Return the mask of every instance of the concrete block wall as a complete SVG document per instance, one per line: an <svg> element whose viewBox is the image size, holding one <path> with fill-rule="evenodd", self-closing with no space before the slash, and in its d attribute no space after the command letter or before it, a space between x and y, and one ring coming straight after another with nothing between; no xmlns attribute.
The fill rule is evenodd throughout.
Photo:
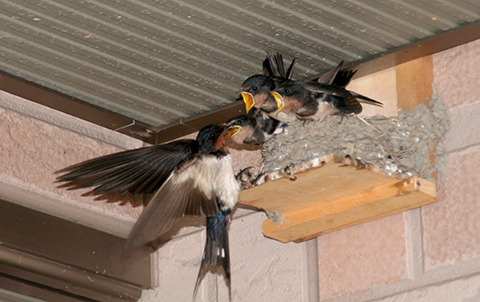
<svg viewBox="0 0 480 302"><path fill-rule="evenodd" d="M301 244L284 244L263 237L261 230L264 214L242 209L237 211L231 226L232 295L233 301L295 301L303 302L334 301L480 301L480 203L478 191L480 180L480 83L480 40L433 55L434 83L436 91L447 103L451 127L445 139L449 157L444 182L438 184L438 202L428 206L331 233ZM126 237L141 209L103 203L80 196L81 192L69 192L55 188L53 171L82 160L125 149L141 147L141 142L38 105L0 91L0 197L121 236ZM154 289L144 291L141 302L168 301L190 301L202 254L205 234L202 228L189 227L182 230L178 236L160 248L154 255L156 265L154 277L158 283ZM203 282L196 301L216 301L225 301L227 297L223 279L208 275ZM235 152L236 169L259 163L261 155L257 152Z"/></svg>
<svg viewBox="0 0 480 302"><path fill-rule="evenodd" d="M105 231L114 235L125 237L133 225L141 210L140 208L120 207L116 204L99 203L92 198L80 196L81 192L67 191L56 187L54 171L83 160L127 149L142 147L142 142L112 131L107 131L97 126L2 91L0 91L0 198L28 206L35 209Z"/></svg>

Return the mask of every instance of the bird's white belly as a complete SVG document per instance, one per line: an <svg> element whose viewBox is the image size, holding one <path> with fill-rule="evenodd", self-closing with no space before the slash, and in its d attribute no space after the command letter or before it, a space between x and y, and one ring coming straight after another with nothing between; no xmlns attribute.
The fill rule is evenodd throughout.
<svg viewBox="0 0 480 302"><path fill-rule="evenodd" d="M203 157L198 164L199 164L200 179L197 185L204 188L208 187L213 189L212 193L216 195L219 200L220 206L223 209L233 208L237 202L240 191L240 186L235 177L232 164L232 158L230 154L219 158L213 155Z"/></svg>

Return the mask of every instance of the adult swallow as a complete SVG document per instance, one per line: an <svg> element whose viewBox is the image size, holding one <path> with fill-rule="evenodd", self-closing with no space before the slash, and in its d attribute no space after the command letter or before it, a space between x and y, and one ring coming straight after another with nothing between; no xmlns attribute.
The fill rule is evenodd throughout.
<svg viewBox="0 0 480 302"><path fill-rule="evenodd" d="M241 129L232 137L232 141L239 145L247 144L248 145L261 145L272 138L273 136L282 132L286 124L270 117L260 110L261 109L253 108L248 114L235 117L226 122L226 127L237 126L241 126Z"/></svg>
<svg viewBox="0 0 480 302"><path fill-rule="evenodd" d="M199 285L209 266L213 266L217 272L220 267L223 269L230 292L230 268L228 234L227 228L231 219L231 212L237 201L241 187L235 179L232 163L232 158L225 146L225 141L240 131L240 126L234 125L226 128L224 124L212 124L200 130L196 140L186 139L173 141L169 143L125 151L93 159L68 167L56 172L63 174L56 178L73 188L86 187L94 187L93 191L100 192L139 195L153 195L129 234L125 248L126 252L153 241L165 234L176 224L181 217L190 215L206 217L207 237L204 253L194 293L195 296Z"/></svg>
<svg viewBox="0 0 480 302"><path fill-rule="evenodd" d="M279 100L271 96L270 92L282 83L290 79L293 74L295 64L295 60L294 58L286 71L282 55L278 52L273 54L268 54L263 63L263 74L254 75L246 79L241 86L240 91L246 106L247 113L254 107L259 108L267 114L273 114L282 108L282 104L277 102Z"/></svg>

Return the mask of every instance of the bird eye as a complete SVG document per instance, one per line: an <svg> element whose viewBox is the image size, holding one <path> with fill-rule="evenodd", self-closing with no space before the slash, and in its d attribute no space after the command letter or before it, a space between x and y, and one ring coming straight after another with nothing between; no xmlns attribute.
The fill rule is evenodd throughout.
<svg viewBox="0 0 480 302"><path fill-rule="evenodd" d="M214 133L210 133L209 137L213 139L214 138L216 137L216 134Z"/></svg>
<svg viewBox="0 0 480 302"><path fill-rule="evenodd" d="M242 121L240 120L238 120L234 123L237 125L241 125L242 123Z"/></svg>
<svg viewBox="0 0 480 302"><path fill-rule="evenodd" d="M285 94L289 94L290 92L290 91L287 87L284 91Z"/></svg>
<svg viewBox="0 0 480 302"><path fill-rule="evenodd" d="M258 87L256 86L252 86L251 90L252 88L252 91L257 91Z"/></svg>

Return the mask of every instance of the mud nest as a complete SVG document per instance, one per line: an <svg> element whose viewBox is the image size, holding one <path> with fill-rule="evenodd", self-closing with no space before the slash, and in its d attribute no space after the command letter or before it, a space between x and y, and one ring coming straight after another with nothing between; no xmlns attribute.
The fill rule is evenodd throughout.
<svg viewBox="0 0 480 302"><path fill-rule="evenodd" d="M445 148L441 139L449 128L447 109L442 99L434 93L428 106L420 105L412 110L400 113L398 117L386 117L378 115L373 117L361 118L357 116L344 117L338 116L329 116L323 121L304 124L300 121L289 124L284 133L278 135L270 141L263 145L262 150L264 161L262 172L271 172L283 169L290 165L300 163L329 154L348 155L364 162L377 165L387 175L401 179L413 175L433 181L432 174L443 169L445 164ZM435 161L431 159L431 155L436 155Z"/></svg>

